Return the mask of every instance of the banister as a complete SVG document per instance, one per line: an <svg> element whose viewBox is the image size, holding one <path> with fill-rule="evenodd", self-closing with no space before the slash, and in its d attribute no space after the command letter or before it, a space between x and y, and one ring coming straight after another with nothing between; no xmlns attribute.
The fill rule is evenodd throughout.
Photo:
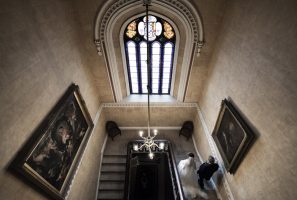
<svg viewBox="0 0 297 200"><path fill-rule="evenodd" d="M184 200L184 194L182 188L180 178L177 169L176 162L174 154L172 150L172 146L170 142L166 140L155 140L155 142L164 142L167 146L168 147L163 150L156 150L157 153L162 153L162 152L167 154L168 163L170 172L172 187L173 187L174 199L177 200ZM130 182L130 161L133 150L133 144L138 143L138 144L144 142L141 140L136 140L128 142L127 149L126 166L125 181L124 200L129 200L131 183ZM143 152L138 152L141 153Z"/></svg>

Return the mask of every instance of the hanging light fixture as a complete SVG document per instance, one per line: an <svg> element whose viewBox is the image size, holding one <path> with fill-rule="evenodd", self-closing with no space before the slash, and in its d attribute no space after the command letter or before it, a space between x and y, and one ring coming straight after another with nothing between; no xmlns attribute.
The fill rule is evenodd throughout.
<svg viewBox="0 0 297 200"><path fill-rule="evenodd" d="M146 18L145 16L146 21L145 28L146 32L147 50L147 81L148 107L148 111L147 132L149 134L145 137L144 135L144 131L139 131L139 136L143 139L143 143L139 148L137 144L133 146L134 151L142 150L144 147L149 153L149 158L152 159L154 158L154 149L159 148L157 149L163 150L164 148L164 143L160 141L159 145L155 143L154 139L158 133L158 132L155 128L153 131L153 135L151 135L150 118L150 98L151 88L150 84L151 68L151 63L149 47L149 31L155 31L152 24L149 24L148 6L150 5L151 1L152 0L143 0L144 5L146 8Z"/></svg>

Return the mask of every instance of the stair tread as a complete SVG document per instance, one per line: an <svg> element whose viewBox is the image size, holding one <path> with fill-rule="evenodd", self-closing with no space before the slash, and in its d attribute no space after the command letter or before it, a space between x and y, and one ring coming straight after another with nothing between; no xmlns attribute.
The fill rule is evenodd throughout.
<svg viewBox="0 0 297 200"><path fill-rule="evenodd" d="M100 182L99 186L99 190L101 189L105 190L103 189L124 189L124 181L119 181L115 182L109 181L105 182L107 181L102 181L104 182Z"/></svg>
<svg viewBox="0 0 297 200"><path fill-rule="evenodd" d="M123 154L104 154L103 157L102 164L98 194L97 200L122 200L124 195L125 174L126 170L126 161L127 155Z"/></svg>
<svg viewBox="0 0 297 200"><path fill-rule="evenodd" d="M118 195L122 195L124 191L125 190L121 190L116 193L114 193L110 190L100 190L103 191L99 193L101 194L112 195L116 195L114 196Z"/></svg>
<svg viewBox="0 0 297 200"><path fill-rule="evenodd" d="M106 173L124 173L127 171L123 170L111 170L105 169L107 170L101 170L101 172Z"/></svg>
<svg viewBox="0 0 297 200"><path fill-rule="evenodd" d="M123 182L126 180L124 179L102 179L99 181L112 182Z"/></svg>
<svg viewBox="0 0 297 200"><path fill-rule="evenodd" d="M120 178L125 177L125 173L110 173L106 172L108 173L101 173L101 178L109 177L110 178L114 178L119 177Z"/></svg>
<svg viewBox="0 0 297 200"><path fill-rule="evenodd" d="M122 179L100 179L100 181L105 182L123 182L126 180Z"/></svg>
<svg viewBox="0 0 297 200"><path fill-rule="evenodd" d="M110 171L114 171L117 172L115 171L123 172L121 171L125 172L126 170L126 166L124 165L102 165L101 172Z"/></svg>
<svg viewBox="0 0 297 200"><path fill-rule="evenodd" d="M122 191L99 191L98 196L100 200L100 198L103 199L101 198L108 199L114 199L123 198L124 193L123 189Z"/></svg>
<svg viewBox="0 0 297 200"><path fill-rule="evenodd" d="M105 188L107 189L103 188L105 189L99 189L99 191L124 191L124 188Z"/></svg>
<svg viewBox="0 0 297 200"><path fill-rule="evenodd" d="M125 154L104 154L103 157L105 156L106 157L127 157L127 155Z"/></svg>
<svg viewBox="0 0 297 200"><path fill-rule="evenodd" d="M126 165L126 162L104 162L103 160L102 165Z"/></svg>
<svg viewBox="0 0 297 200"><path fill-rule="evenodd" d="M113 156L109 156L107 157L103 157L102 163L126 163L126 157L119 157Z"/></svg>
<svg viewBox="0 0 297 200"><path fill-rule="evenodd" d="M96 199L99 200L123 200L123 196L122 198L118 197L100 197Z"/></svg>

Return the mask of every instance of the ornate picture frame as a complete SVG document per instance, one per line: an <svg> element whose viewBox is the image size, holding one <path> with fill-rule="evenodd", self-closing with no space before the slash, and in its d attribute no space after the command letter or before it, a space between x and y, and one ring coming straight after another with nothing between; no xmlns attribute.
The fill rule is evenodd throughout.
<svg viewBox="0 0 297 200"><path fill-rule="evenodd" d="M254 133L239 113L232 104L228 100L224 99L222 102L221 107L219 114L212 136L214 140L222 158L227 171L233 175L241 162L247 151L256 138Z"/></svg>
<svg viewBox="0 0 297 200"><path fill-rule="evenodd" d="M54 199L65 200L69 192L71 184L88 140L94 126L90 115L87 109L84 101L79 91L79 87L73 83L54 107L33 133L31 137L20 151L17 157L13 167L40 189L48 194Z"/></svg>

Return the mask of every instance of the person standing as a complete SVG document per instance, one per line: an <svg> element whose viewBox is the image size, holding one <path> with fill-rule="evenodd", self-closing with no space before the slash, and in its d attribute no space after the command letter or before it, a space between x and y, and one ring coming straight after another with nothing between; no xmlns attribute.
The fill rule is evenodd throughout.
<svg viewBox="0 0 297 200"><path fill-rule="evenodd" d="M186 199L190 200L195 199L199 196L205 199L208 199L208 195L200 189L197 183L196 174L196 164L194 159L194 155L193 153L189 153L187 154L188 158L180 161L177 168L180 176L181 183Z"/></svg>
<svg viewBox="0 0 297 200"><path fill-rule="evenodd" d="M198 176L199 174L198 182L202 190L203 188L204 190L204 179L209 180L211 180L210 179L214 173L218 170L219 166L216 162L215 164L215 160L213 156L209 156L208 161L202 164L197 171Z"/></svg>

